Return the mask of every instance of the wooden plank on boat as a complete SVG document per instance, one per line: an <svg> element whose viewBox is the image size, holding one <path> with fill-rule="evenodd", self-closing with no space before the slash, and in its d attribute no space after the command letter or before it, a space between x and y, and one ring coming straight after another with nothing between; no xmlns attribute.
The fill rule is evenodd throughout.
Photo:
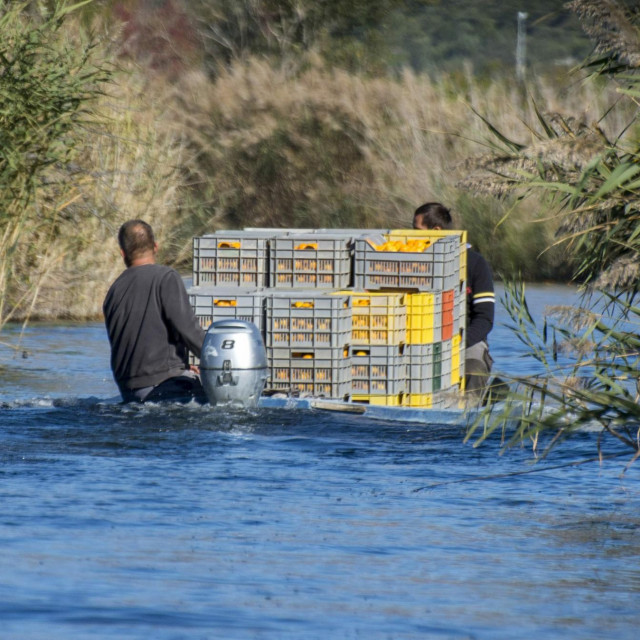
<svg viewBox="0 0 640 640"><path fill-rule="evenodd" d="M347 404L343 402L320 399L313 399L310 403L311 407L317 409L350 413L362 414L366 412L366 407L362 405Z"/></svg>

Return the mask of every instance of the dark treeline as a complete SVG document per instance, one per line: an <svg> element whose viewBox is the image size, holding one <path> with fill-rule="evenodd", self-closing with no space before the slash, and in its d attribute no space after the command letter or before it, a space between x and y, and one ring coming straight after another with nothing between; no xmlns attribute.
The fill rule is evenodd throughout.
<svg viewBox="0 0 640 640"><path fill-rule="evenodd" d="M470 63L477 73L485 74L514 69L515 64L518 14L526 14L523 24L527 66L533 71L548 70L557 65L576 64L589 53L590 45L574 14L566 8L564 0L325 0L321 2L310 0L97 0L83 10L89 17L101 16L124 24L125 50L130 54L154 59L158 67L179 59L184 63L203 62L213 74L225 63L250 55L270 55L282 61L311 50L316 51L330 65L360 72L376 73L397 70L407 66L418 72L455 71Z"/></svg>
<svg viewBox="0 0 640 640"><path fill-rule="evenodd" d="M579 63L592 48L575 15L567 9L563 0L436 0L429 2L413 2L395 16L389 34L401 64L409 64L418 71L446 70L451 71L471 61L476 71L482 73L511 67L515 65L518 13L527 15L523 22L526 62L532 71L546 71L551 66Z"/></svg>

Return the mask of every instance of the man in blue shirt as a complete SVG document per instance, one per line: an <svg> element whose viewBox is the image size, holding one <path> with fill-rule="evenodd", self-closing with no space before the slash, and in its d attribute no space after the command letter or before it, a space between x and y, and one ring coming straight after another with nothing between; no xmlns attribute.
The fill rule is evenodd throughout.
<svg viewBox="0 0 640 640"><path fill-rule="evenodd" d="M488 264L482 256L467 246L467 272L466 276L467 314L465 361L465 388L467 392L481 395L487 383L493 362L489 352L487 337L493 326L494 318L495 298L492 273ZM413 229L436 230L449 230L454 229L450 210L440 203L432 202L421 205L414 213Z"/></svg>

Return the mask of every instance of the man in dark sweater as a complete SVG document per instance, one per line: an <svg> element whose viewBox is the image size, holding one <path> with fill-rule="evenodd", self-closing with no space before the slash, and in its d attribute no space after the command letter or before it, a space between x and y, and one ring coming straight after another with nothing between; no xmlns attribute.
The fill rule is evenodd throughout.
<svg viewBox="0 0 640 640"><path fill-rule="evenodd" d="M481 394L488 380L493 361L489 353L487 337L493 326L494 316L495 298L492 274L489 265L483 257L467 246L467 316L465 362L465 387L468 393ZM440 203L426 203L414 211L413 229L438 230L449 230L453 228L452 218L449 210Z"/></svg>
<svg viewBox="0 0 640 640"><path fill-rule="evenodd" d="M179 274L170 267L155 264L157 248L152 229L145 221L131 220L121 226L118 236L120 250L127 268L114 282L108 292L103 305L106 326L111 346L111 368L124 402L169 401L207 401L196 368L190 368L188 362L188 350L200 357L205 333L199 324L189 303L185 287Z"/></svg>

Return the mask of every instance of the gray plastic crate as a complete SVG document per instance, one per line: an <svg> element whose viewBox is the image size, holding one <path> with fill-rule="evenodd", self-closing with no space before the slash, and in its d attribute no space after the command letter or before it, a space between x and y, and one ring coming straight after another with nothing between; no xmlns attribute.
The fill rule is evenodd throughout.
<svg viewBox="0 0 640 640"><path fill-rule="evenodd" d="M408 393L413 394L432 394L434 391L434 344L427 344L423 345L407 345L406 352L408 364Z"/></svg>
<svg viewBox="0 0 640 640"><path fill-rule="evenodd" d="M268 377L265 389L268 392L282 392L295 395L321 397L348 400L350 392L350 360L348 348L332 348L296 349L267 347Z"/></svg>
<svg viewBox="0 0 640 640"><path fill-rule="evenodd" d="M350 237L336 234L297 234L270 239L269 264L269 286L273 288L310 288L339 289L348 287L351 283L352 250Z"/></svg>
<svg viewBox="0 0 640 640"><path fill-rule="evenodd" d="M270 290L266 293L265 304L266 310L265 333L265 344L270 347L289 347L293 348L320 347L344 347L349 343L351 336L351 299L349 295L341 294L333 295L313 290L278 291Z"/></svg>
<svg viewBox="0 0 640 640"><path fill-rule="evenodd" d="M307 234L318 235L337 238L348 238L353 239L357 237L364 237L378 234L387 234L393 231L389 229L353 228L288 228L288 229L264 227L244 228L244 232L249 232L270 233L272 237L276 237L297 236Z"/></svg>
<svg viewBox="0 0 640 640"><path fill-rule="evenodd" d="M352 313L352 324L351 345L373 345L382 346L397 345L406 342L407 315L406 296L402 293L386 293L349 291L351 297Z"/></svg>
<svg viewBox="0 0 640 640"><path fill-rule="evenodd" d="M283 237L291 234L308 233L313 233L317 230L310 228L285 228L263 227L244 227L243 233L251 234L254 233L266 234L272 237Z"/></svg>
<svg viewBox="0 0 640 640"><path fill-rule="evenodd" d="M461 283L458 295L456 299L457 311L454 327L454 333L466 327L467 311L467 303L466 280Z"/></svg>
<svg viewBox="0 0 640 640"><path fill-rule="evenodd" d="M258 232L252 233L240 232L221 232L193 238L193 286L206 285L216 286L259 287L266 286L268 278L268 241L272 234Z"/></svg>
<svg viewBox="0 0 640 640"><path fill-rule="evenodd" d="M390 233L391 229L377 229L355 228L320 228L314 230L314 234L328 235L332 234L340 237L347 236L353 239L360 237L369 236L373 234L383 234Z"/></svg>
<svg viewBox="0 0 640 640"><path fill-rule="evenodd" d="M452 340L446 340L441 342L441 351L440 355L441 359L441 391L451 387L452 360L451 362L452 350Z"/></svg>
<svg viewBox="0 0 640 640"><path fill-rule="evenodd" d="M360 289L376 290L389 289L428 291L441 291L458 287L461 278L460 269L460 238L456 236L441 237L435 238L430 246L421 252L376 250L375 246L384 246L387 237L380 237L356 238L354 246L354 287Z"/></svg>
<svg viewBox="0 0 640 640"><path fill-rule="evenodd" d="M352 346L351 351L351 387L353 395L364 396L396 396L407 392L407 367L402 344L392 346Z"/></svg>
<svg viewBox="0 0 640 640"><path fill-rule="evenodd" d="M421 345L407 345L405 350L408 366L408 393L412 395L430 394L449 389L456 385L451 385L452 361L452 341L448 340L436 343Z"/></svg>
<svg viewBox="0 0 640 640"><path fill-rule="evenodd" d="M262 332L264 325L264 298L262 290L248 291L219 287L203 286L189 288L187 292L189 301L202 328L206 330L213 321L229 318L244 320L254 323ZM190 352L188 362L192 365L199 366L199 359Z"/></svg>
<svg viewBox="0 0 640 640"><path fill-rule="evenodd" d="M209 287L204 286L200 287L193 287L188 290L189 301L202 327L206 330L213 321L229 318L244 320L254 323L262 332L264 325L264 292L260 289L252 291L243 291L236 288Z"/></svg>

